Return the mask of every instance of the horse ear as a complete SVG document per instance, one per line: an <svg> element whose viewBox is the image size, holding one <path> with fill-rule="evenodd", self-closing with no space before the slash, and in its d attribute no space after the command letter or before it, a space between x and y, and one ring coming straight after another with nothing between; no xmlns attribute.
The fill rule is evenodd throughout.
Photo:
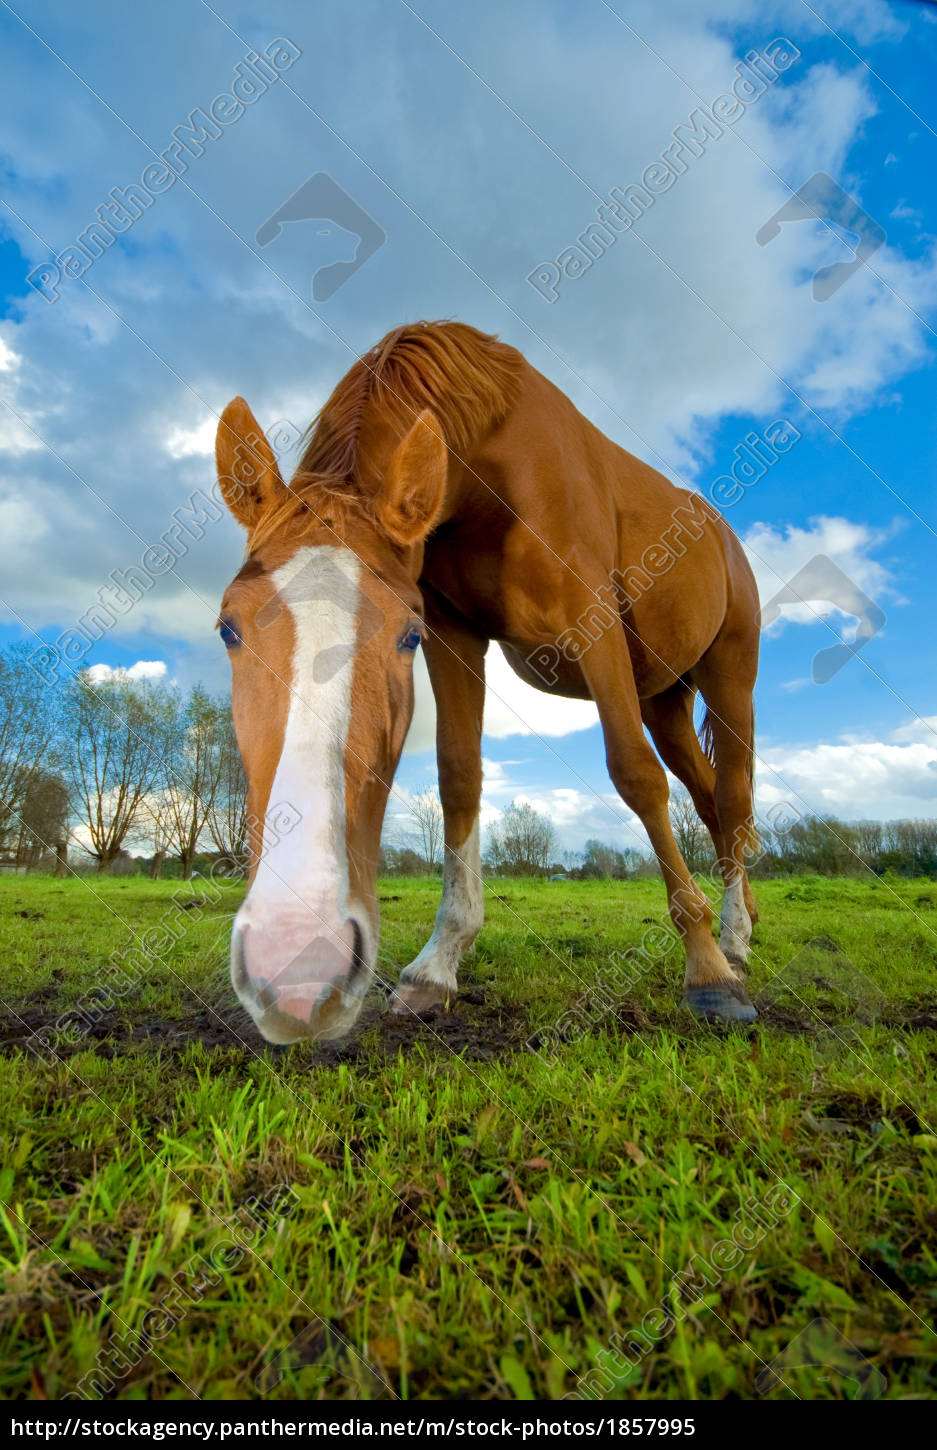
<svg viewBox="0 0 937 1450"><path fill-rule="evenodd" d="M220 491L229 509L241 525L249 529L285 488L274 454L260 426L243 398L237 396L225 409L220 420L216 438L216 458Z"/></svg>
<svg viewBox="0 0 937 1450"><path fill-rule="evenodd" d="M431 528L442 506L446 486L448 454L440 422L431 410L424 409L398 445L391 459L379 500L379 517L391 538L400 545L409 546L424 538Z"/></svg>

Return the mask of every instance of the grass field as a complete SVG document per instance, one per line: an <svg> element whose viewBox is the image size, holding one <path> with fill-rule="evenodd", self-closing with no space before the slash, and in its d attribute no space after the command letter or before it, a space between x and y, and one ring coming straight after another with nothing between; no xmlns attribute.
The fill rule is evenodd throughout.
<svg viewBox="0 0 937 1450"><path fill-rule="evenodd" d="M612 953L634 947L663 914L662 884L490 882L487 927L462 968L463 997L424 1022L385 1017L377 990L357 1033L341 1046L267 1048L233 1002L225 974L226 937L240 888L144 881L10 877L0 882L0 1142L0 1396L249 1397L559 1398L573 1391L621 1399L775 1397L932 1396L937 1388L933 1323L937 1287L937 884L803 878L762 883L749 986L764 1011L754 1029L716 1031L682 1013L677 951L637 978L607 975ZM383 881L382 971L391 979L425 941L439 897L436 882ZM108 959L124 960L149 930L168 947L93 1011ZM807 1327L815 1369L787 1367L756 1387L757 1375ZM838 1372L850 1363L837 1332L868 1358L858 1382ZM54 1026L81 1002L82 1022Z"/></svg>

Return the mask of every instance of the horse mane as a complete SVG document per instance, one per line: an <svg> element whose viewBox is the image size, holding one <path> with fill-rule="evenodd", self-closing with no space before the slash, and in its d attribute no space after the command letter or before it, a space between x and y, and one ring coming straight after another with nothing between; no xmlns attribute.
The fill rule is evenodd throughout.
<svg viewBox="0 0 937 1450"><path fill-rule="evenodd" d="M283 526L304 516L309 520L327 502L331 518L368 514L377 487L374 479L365 477L367 461L361 450L363 424L389 425L402 437L423 408L431 408L441 424L446 445L457 457L464 458L476 442L505 418L518 395L523 358L515 349L468 325L452 321L419 322L394 329L354 363L306 430L304 447L285 499L266 512L252 529L248 547L252 551Z"/></svg>

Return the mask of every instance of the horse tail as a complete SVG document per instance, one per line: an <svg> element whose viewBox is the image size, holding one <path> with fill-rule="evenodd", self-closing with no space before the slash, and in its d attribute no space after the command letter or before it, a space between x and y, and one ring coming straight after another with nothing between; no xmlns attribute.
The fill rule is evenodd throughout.
<svg viewBox="0 0 937 1450"><path fill-rule="evenodd" d="M749 795L751 803L750 813L747 825L747 850L753 854L757 852L759 845L759 837L754 812L755 743L755 716L754 697L750 704L750 732L748 748L746 755L746 772L749 788Z"/></svg>
<svg viewBox="0 0 937 1450"><path fill-rule="evenodd" d="M714 738L711 711L707 705L698 732L701 747L709 763L715 768L716 764Z"/></svg>

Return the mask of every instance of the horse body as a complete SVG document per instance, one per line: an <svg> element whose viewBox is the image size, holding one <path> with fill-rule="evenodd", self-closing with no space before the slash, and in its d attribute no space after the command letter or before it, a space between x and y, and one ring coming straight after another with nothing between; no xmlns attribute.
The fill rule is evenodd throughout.
<svg viewBox="0 0 937 1450"><path fill-rule="evenodd" d="M714 510L611 442L516 351L461 324L420 324L394 332L351 370L323 409L289 490L245 404L230 405L219 431L219 476L231 508L248 529L249 563L227 592L222 615L237 619L233 695L235 722L251 785L252 814L263 823L275 782L303 795L305 780L323 779L302 844L265 863L263 829L252 840L252 884L235 930L231 971L240 997L272 1040L339 1033L351 1024L370 976L377 940L374 870L384 805L412 711L412 684L406 670L414 628L421 632L437 707L437 751L446 847L442 900L431 939L403 974L393 1002L397 1011L423 1011L455 993L457 964L483 923L478 821L485 652L495 639L518 674L544 691L596 700L610 775L622 799L642 821L661 865L672 919L687 949L686 1002L702 1014L749 1021L754 1014L740 979L755 911L743 864L751 827L752 695L757 661L758 603L754 581L736 537ZM726 886L720 947L712 937L710 908L685 867L670 829L666 773L643 732L646 725L665 764L685 783L715 843ZM707 703L711 750L702 749L692 720L697 691ZM303 875L302 852L320 861Z"/></svg>
<svg viewBox="0 0 937 1450"><path fill-rule="evenodd" d="M732 584L729 569L738 567L740 582L752 579L743 554L728 555L735 538L721 520L694 507L688 493L602 435L556 387L523 360L523 383L512 413L465 463L450 459L450 475L456 475L426 549L420 584L435 591L461 618L502 645L517 673L539 689L588 699L591 694L575 656L602 621L602 603L622 605L608 585L616 569L634 588L621 622L640 696L653 696L667 689L699 661L724 623ZM538 647L553 645L567 636L568 647L547 673L536 669ZM655 576L642 569L641 558L667 535L682 552L673 554L663 542ZM680 540L679 509L699 517L698 537ZM551 677L560 664L564 667L555 687Z"/></svg>

